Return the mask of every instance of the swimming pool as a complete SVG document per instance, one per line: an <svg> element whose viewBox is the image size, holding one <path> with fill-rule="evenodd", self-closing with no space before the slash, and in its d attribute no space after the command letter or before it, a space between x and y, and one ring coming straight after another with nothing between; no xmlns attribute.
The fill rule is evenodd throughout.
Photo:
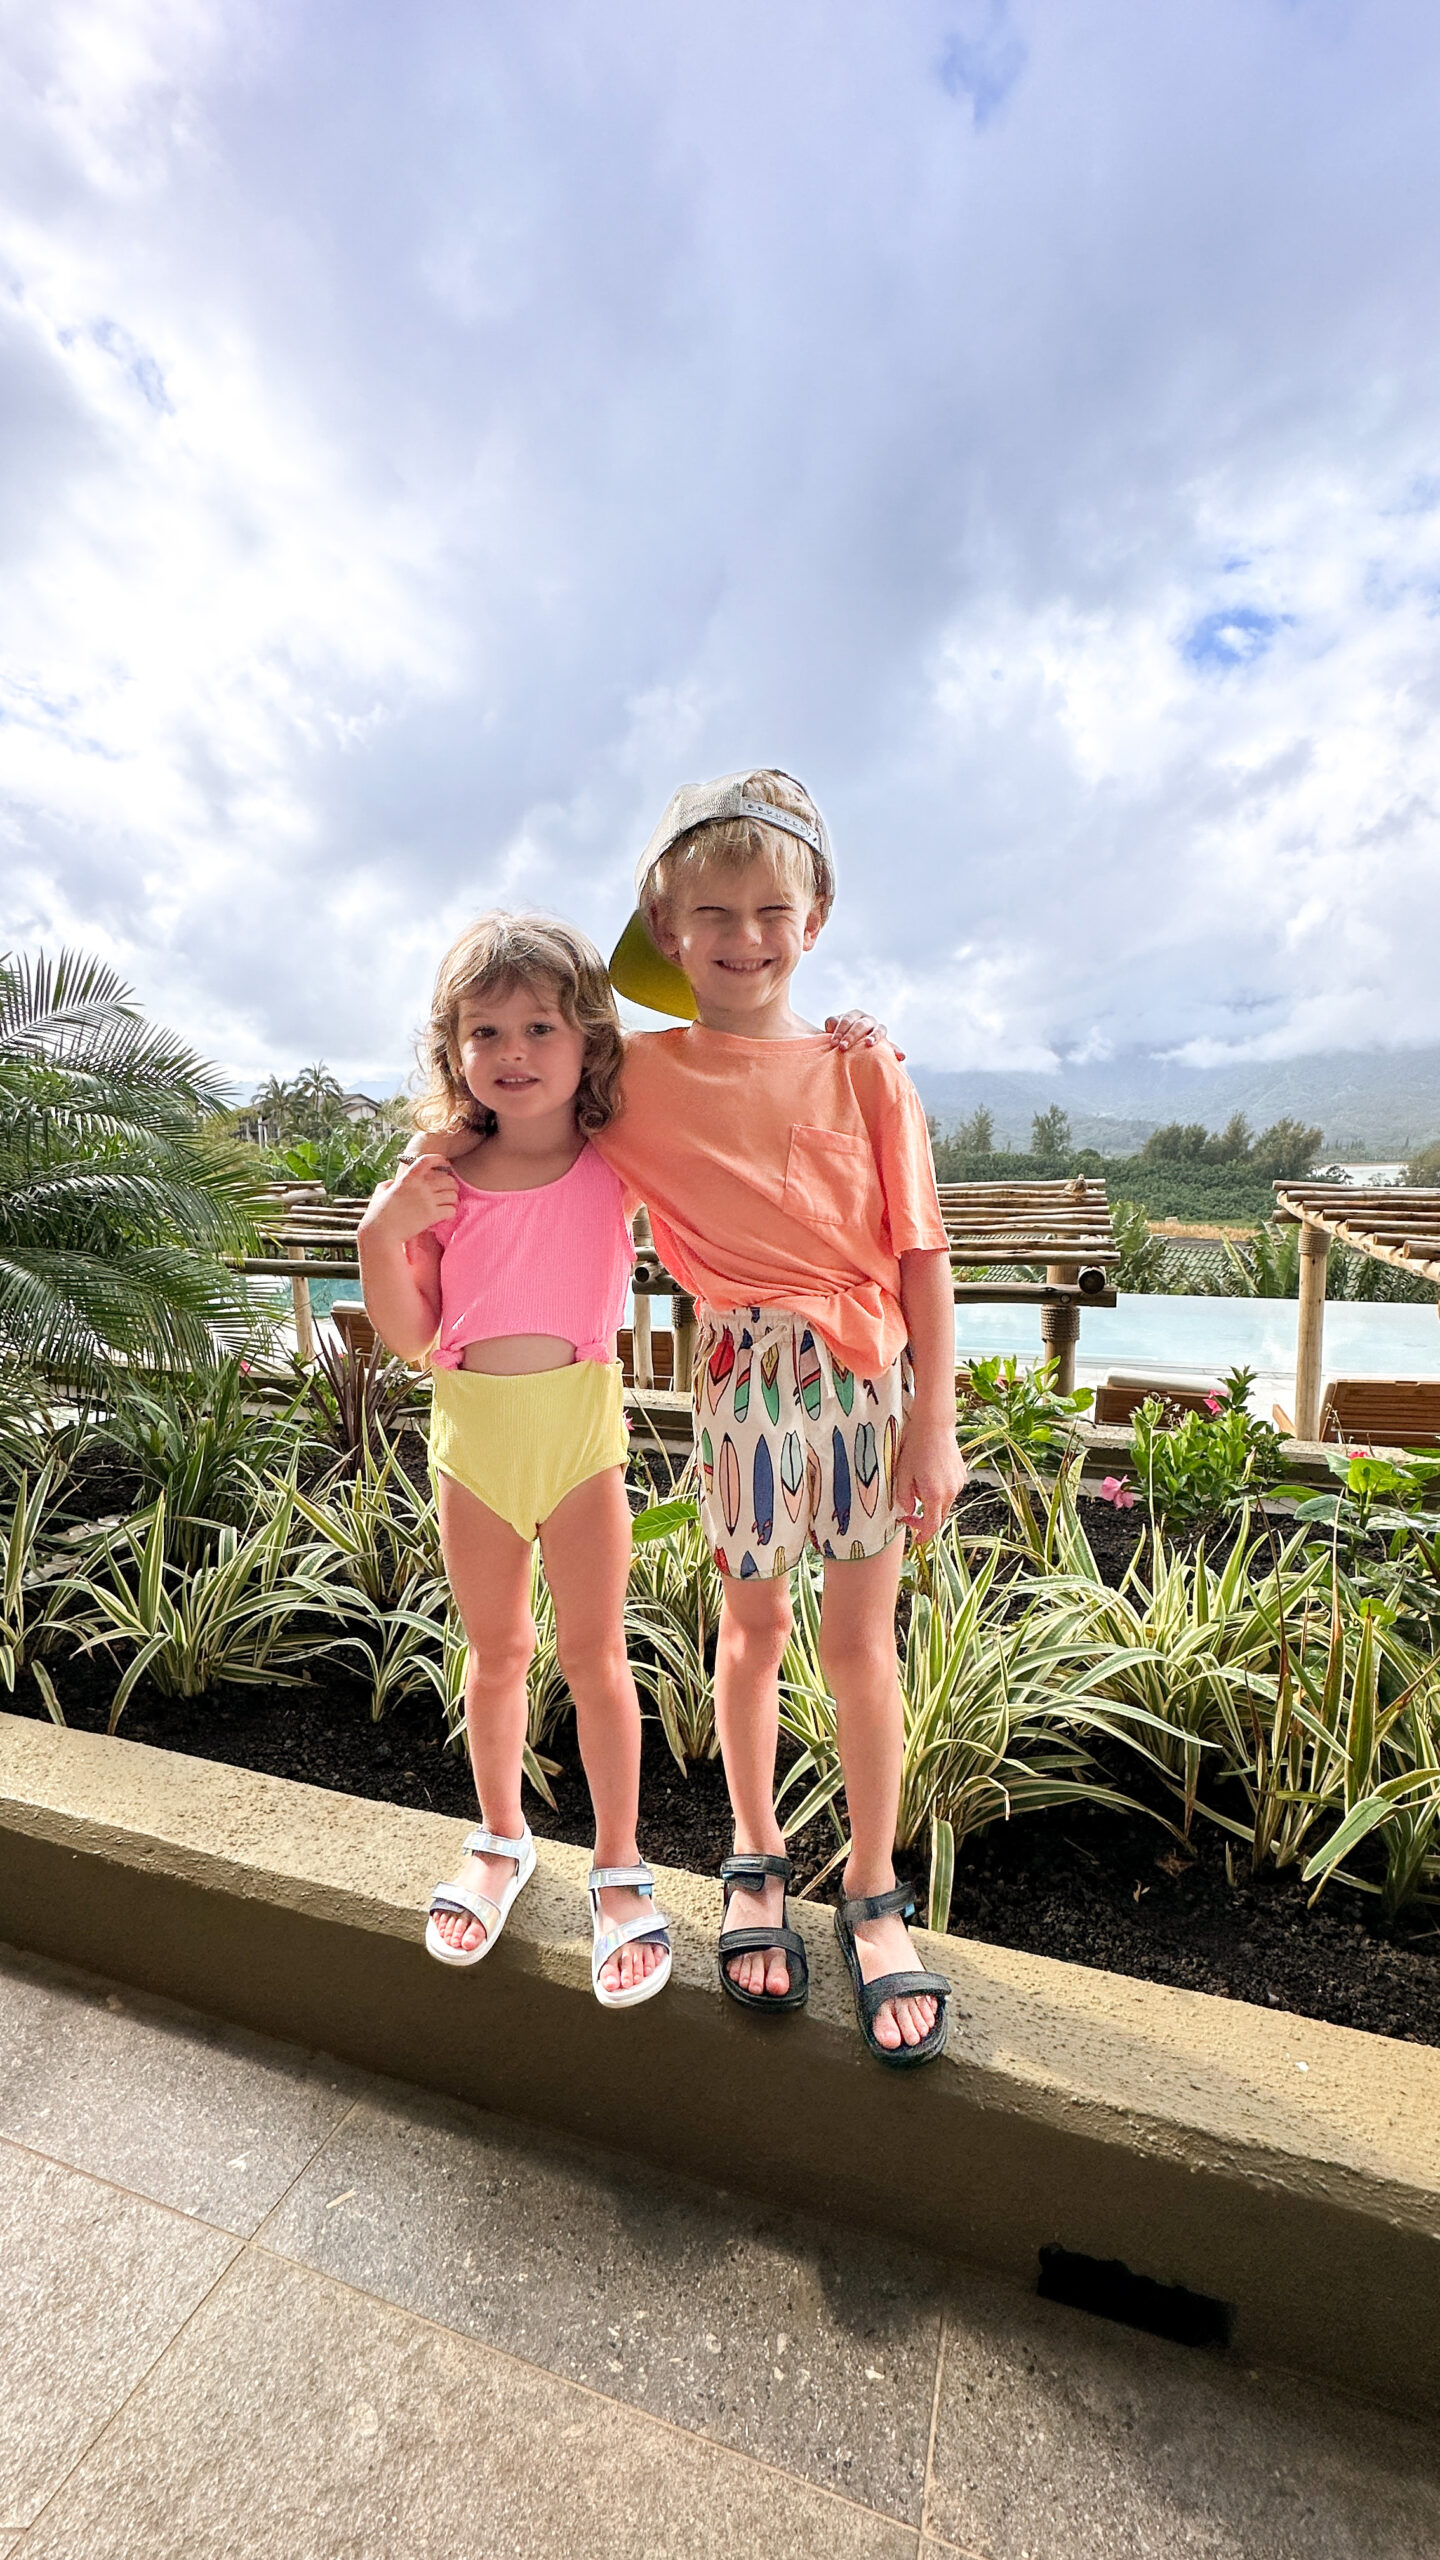
<svg viewBox="0 0 1440 2560"><path fill-rule="evenodd" d="M1293 1396L1297 1316L1296 1300L1215 1298L1206 1296L1121 1296L1114 1308L1083 1311L1076 1363L1077 1384L1096 1385L1115 1369L1207 1383L1238 1363L1257 1371L1252 1402L1262 1411ZM1340 1302L1325 1308L1324 1377L1440 1377L1440 1318L1434 1305ZM1015 1354L1030 1362L1040 1357L1038 1308L966 1305L956 1310L957 1356Z"/></svg>
<svg viewBox="0 0 1440 2560"><path fill-rule="evenodd" d="M1239 1363L1257 1371L1254 1405L1268 1414L1270 1402L1293 1396L1297 1302L1293 1300L1217 1298L1205 1296L1121 1296L1115 1308L1083 1311L1076 1370L1078 1384L1096 1385L1115 1369L1206 1383ZM1326 1308L1324 1376L1440 1378L1440 1316L1434 1306L1338 1302ZM1038 1307L967 1304L956 1310L957 1358L1014 1354L1029 1363L1040 1358ZM311 1282L312 1309L324 1319L336 1299L359 1299L359 1283L353 1281ZM670 1302L658 1298L651 1303L657 1327L670 1324ZM277 1312L289 1313L289 1290L279 1293Z"/></svg>

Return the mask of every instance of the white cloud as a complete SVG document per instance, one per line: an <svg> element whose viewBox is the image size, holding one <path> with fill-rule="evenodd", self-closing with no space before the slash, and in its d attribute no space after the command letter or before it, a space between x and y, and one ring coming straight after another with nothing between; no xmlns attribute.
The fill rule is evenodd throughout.
<svg viewBox="0 0 1440 2560"><path fill-rule="evenodd" d="M463 914L493 897L562 908L606 942L626 913L631 855L677 778L771 758L805 774L828 809L842 857L842 902L807 975L811 1006L868 998L930 1063L1033 1065L1146 1044L1196 1060L1434 1036L1429 960L1440 921L1435 619L1440 593L1436 357L1428 321L1437 229L1429 120L1440 28L1427 10L1105 0L806 0L782 13L740 0L703 12L524 7L257 11L229 0L62 0L46 15L6 13L0 237L2 935L84 941L121 959L149 1001L245 1077L319 1053L374 1083L403 1069L434 956Z"/></svg>

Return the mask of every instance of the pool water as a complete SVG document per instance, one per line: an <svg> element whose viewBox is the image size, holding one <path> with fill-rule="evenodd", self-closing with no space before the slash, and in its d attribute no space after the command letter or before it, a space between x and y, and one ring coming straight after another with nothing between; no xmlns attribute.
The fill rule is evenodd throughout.
<svg viewBox="0 0 1440 2560"><path fill-rule="evenodd" d="M1258 1411L1293 1398L1297 1301L1203 1296L1121 1296L1115 1308L1083 1310L1076 1368L1077 1384L1096 1385L1114 1369L1207 1383L1240 1363L1257 1371L1253 1401ZM1324 1377L1440 1378L1440 1314L1434 1306L1339 1302L1326 1306ZM956 1310L957 1357L1017 1356L1029 1363L1040 1358L1039 1311L1035 1306L971 1305ZM337 1299L359 1300L359 1283L353 1281L311 1282L311 1304L316 1318L325 1318ZM670 1302L656 1298L651 1305L657 1328L670 1324ZM289 1314L289 1289L279 1293L278 1312Z"/></svg>
<svg viewBox="0 0 1440 2560"><path fill-rule="evenodd" d="M1232 1366L1243 1365L1257 1372L1252 1404L1266 1414L1273 1399L1289 1404L1294 1388L1298 1305L1296 1300L1214 1298L1206 1296L1121 1296L1115 1308L1082 1311L1076 1367L1077 1384L1096 1385L1114 1370L1172 1378L1177 1383L1215 1380ZM1337 1302L1326 1307L1323 1376L1440 1378L1440 1318L1434 1305ZM1038 1308L967 1305L956 1310L956 1343L959 1357L1015 1354L1030 1362L1040 1357Z"/></svg>

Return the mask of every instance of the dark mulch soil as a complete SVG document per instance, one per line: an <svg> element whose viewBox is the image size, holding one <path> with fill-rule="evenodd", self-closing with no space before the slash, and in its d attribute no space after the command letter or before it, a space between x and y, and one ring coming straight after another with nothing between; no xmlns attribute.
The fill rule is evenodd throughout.
<svg viewBox="0 0 1440 2560"><path fill-rule="evenodd" d="M1312 1909L1293 1879L1251 1880L1243 1844L1235 1844L1231 1881L1222 1837L1207 1824L1185 1845L1147 1816L1080 1807L995 1826L967 1845L959 1860L949 1926L957 1934L1163 1983L1284 2009L1393 2037L1440 2045L1440 1931L1427 1919L1391 1935L1380 1926L1375 1904L1341 1888ZM311 1686L261 1691L231 1688L194 1702L166 1701L142 1687L120 1727L128 1739L471 1821L475 1799L464 1758L446 1747L439 1712L424 1702L403 1703L374 1725L363 1688L345 1673L323 1668ZM655 1724L646 1722L641 1850L654 1860L713 1874L730 1844L728 1806L718 1761L680 1774ZM554 1783L556 1810L530 1796L529 1815L537 1834L587 1845L588 1802L570 1731L561 1727L565 1764ZM93 1660L51 1663L69 1722L104 1730L117 1673ZM1119 1580L1138 1534L1132 1516L1087 1502L1087 1524L1107 1579ZM793 1844L801 1882L816 1875L832 1855L834 1837L822 1820ZM1002 1528L1002 1505L977 1491L964 1516L977 1535ZM1131 1796L1144 1791L1136 1762L1117 1762L1112 1777ZM22 1714L45 1714L31 1682L22 1679L12 1706ZM114 1509L126 1509L131 1491L116 1479ZM923 1900L924 1873L913 1863L908 1871Z"/></svg>

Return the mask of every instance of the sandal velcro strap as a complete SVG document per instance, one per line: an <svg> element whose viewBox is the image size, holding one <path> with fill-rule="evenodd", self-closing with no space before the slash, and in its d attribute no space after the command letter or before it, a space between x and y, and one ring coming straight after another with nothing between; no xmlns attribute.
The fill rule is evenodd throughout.
<svg viewBox="0 0 1440 2560"><path fill-rule="evenodd" d="M718 1944L721 1961L745 1953L778 1950L803 1960L807 1952L803 1940L795 1930L787 1926L759 1926L727 1930L721 1934Z"/></svg>
<svg viewBox="0 0 1440 2560"><path fill-rule="evenodd" d="M908 1970L880 1977L862 1984L858 1991L866 2013L872 2019L887 2002L905 1998L933 1997L942 2002L950 1997L952 1987L947 1978L932 1972Z"/></svg>
<svg viewBox="0 0 1440 2560"><path fill-rule="evenodd" d="M898 1913L907 1920L913 1916L916 1908L912 1891L902 1886L877 1895L853 1897L842 1900L840 1910L846 1922L852 1929L859 1923Z"/></svg>
<svg viewBox="0 0 1440 2560"><path fill-rule="evenodd" d="M644 1863L630 1866L591 1869L588 1882L592 1893L614 1888L632 1888L644 1894L654 1894L654 1874Z"/></svg>
<svg viewBox="0 0 1440 2560"><path fill-rule="evenodd" d="M478 1828L469 1834L464 1843L464 1853L477 1856L492 1856L513 1859L518 1864L526 1853L527 1837L509 1838L482 1828Z"/></svg>
<svg viewBox="0 0 1440 2560"><path fill-rule="evenodd" d="M735 1853L724 1861L720 1870L720 1879L726 1890L727 1903L731 1890L761 1885L771 1876L779 1876L788 1887L792 1872L792 1862L788 1857L769 1853Z"/></svg>
<svg viewBox="0 0 1440 2560"><path fill-rule="evenodd" d="M498 1905L490 1898L457 1885L444 1885L436 1888L429 1905L430 1916L440 1913L473 1918L485 1929L488 1935L493 1935L501 1916Z"/></svg>
<svg viewBox="0 0 1440 2560"><path fill-rule="evenodd" d="M613 1924L595 1937L592 1956L592 1972L599 1970L620 1947L635 1942L668 1946L668 1918L663 1912L653 1911L626 1922Z"/></svg>

